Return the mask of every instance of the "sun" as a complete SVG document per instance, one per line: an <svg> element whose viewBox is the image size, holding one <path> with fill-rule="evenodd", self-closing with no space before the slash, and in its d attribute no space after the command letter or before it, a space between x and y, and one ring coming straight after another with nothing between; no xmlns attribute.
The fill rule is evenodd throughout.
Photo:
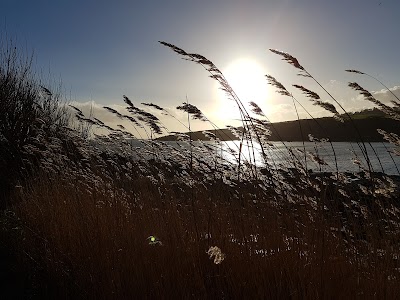
<svg viewBox="0 0 400 300"><path fill-rule="evenodd" d="M268 105L269 93L267 82L265 78L266 70L264 70L260 63L253 59L245 58L241 58L228 65L222 72L230 85L247 109L249 101L253 101L256 103L264 110ZM229 100L225 92L218 88L216 97L217 99L216 116L220 121L231 122L229 125L235 125L230 121L234 121L240 119L240 113L237 106L234 101Z"/></svg>

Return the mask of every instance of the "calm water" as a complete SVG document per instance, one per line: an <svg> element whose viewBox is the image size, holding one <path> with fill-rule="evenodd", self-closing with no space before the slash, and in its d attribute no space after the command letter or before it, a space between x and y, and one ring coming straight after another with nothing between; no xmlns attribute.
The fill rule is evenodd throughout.
<svg viewBox="0 0 400 300"><path fill-rule="evenodd" d="M389 152L394 148L390 143L371 143L371 145L366 144L368 155L374 171L378 171L393 175L399 175L397 168L400 170L400 158ZM296 149L304 150L302 142L285 142L285 145L281 142L271 142L271 146L266 149L266 153L268 157L267 163L272 167L287 167L290 160L289 148L293 153L300 161L304 162L304 155ZM357 143L339 142L334 142L333 146L336 156L339 171L348 171L353 172L361 170L359 166L353 163L353 159L357 157L363 166L367 167L365 160ZM329 143L319 143L317 150L314 143L310 142L305 142L305 148L306 152L316 153L328 164L320 167L317 163L312 162L311 157L307 154L307 168L316 171L336 171L333 151ZM229 141L222 147L226 149L229 147L236 150L239 143L238 141ZM235 158L226 151L222 151L224 158L234 162ZM261 165L262 161L260 151L255 151L256 163ZM242 152L249 160L249 147L243 145Z"/></svg>
<svg viewBox="0 0 400 300"><path fill-rule="evenodd" d="M367 169L366 161L357 143L341 142L336 142L332 143L335 152L334 156L330 143L318 143L317 149L314 142L305 142L305 147L306 153L311 153L316 154L327 163L321 166L311 160L311 156L307 154L307 168L317 172L321 171L332 172L336 171L335 160L335 155L339 171L344 172L355 172L363 170L359 166L353 163L353 159L358 159L363 167ZM392 144L375 142L375 143L366 144L369 159L370 159L373 171L386 173L392 175L399 175L400 165L400 157L395 155L390 152L394 148ZM267 164L272 168L283 168L294 167L290 164L294 159L290 155L290 150L295 157L304 164L304 154L296 149L303 151L303 146L302 142L270 142L270 146L265 149L267 157ZM217 146L218 150L210 155L210 158L216 154L233 163L237 161L239 145L239 141L221 142L221 146ZM241 161L247 160L254 162L251 156L253 152L250 147L243 145ZM262 157L260 153L260 148L258 144L254 144L254 154L256 163L259 167L263 165ZM132 145L141 149L143 145L137 141L133 141ZM189 143L179 142L184 148L189 149ZM165 142L177 149L177 142ZM230 154L229 147L237 152L234 156ZM215 142L203 142L211 145L216 146ZM197 142L193 142L194 146L199 145ZM204 156L205 151L199 154Z"/></svg>

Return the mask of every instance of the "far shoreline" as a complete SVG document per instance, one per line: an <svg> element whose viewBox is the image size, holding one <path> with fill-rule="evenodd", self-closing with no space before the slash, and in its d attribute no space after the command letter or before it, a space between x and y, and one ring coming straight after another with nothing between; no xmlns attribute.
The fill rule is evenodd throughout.
<svg viewBox="0 0 400 300"><path fill-rule="evenodd" d="M377 130L381 129L387 132L391 132L396 134L400 134L400 121L380 116L373 116L364 118L352 119L362 137L362 141L356 139L357 135L354 127L347 119L342 123L330 117L314 119L306 119L291 121L272 123L269 124L269 129L271 133L268 140L273 141L296 142L309 141L309 134L318 139L328 139L332 142L383 142L387 141L383 137ZM203 141L211 141L212 139L203 132L210 133L222 141L229 141L240 140L227 128L223 129L215 129L182 133L189 137L194 141L198 140ZM174 134L157 138L158 141L179 141L179 136ZM244 131L242 127L235 128L240 132Z"/></svg>

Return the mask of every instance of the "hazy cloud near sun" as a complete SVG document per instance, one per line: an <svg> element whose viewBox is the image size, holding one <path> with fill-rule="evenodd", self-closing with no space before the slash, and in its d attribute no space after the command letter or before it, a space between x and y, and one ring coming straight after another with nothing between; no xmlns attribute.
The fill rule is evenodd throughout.
<svg viewBox="0 0 400 300"><path fill-rule="evenodd" d="M272 117L269 117L272 122L274 122L282 120L293 120L297 119L296 113L292 104L279 104L272 107L271 106L271 111L267 111L265 115L270 116Z"/></svg>
<svg viewBox="0 0 400 300"><path fill-rule="evenodd" d="M109 105L102 105L98 104L93 101L90 101L86 102L71 102L70 104L80 109L86 117L90 117L90 113L92 110L92 116L102 121L107 124L111 123L120 124L122 120L121 120L111 113L107 111L102 107L107 106L108 106L122 113L126 113L125 106L115 104Z"/></svg>
<svg viewBox="0 0 400 300"><path fill-rule="evenodd" d="M372 95L377 99L381 101L386 104L388 104L393 100L397 100L387 89L383 89L379 91L372 92ZM390 88L390 91L394 93L399 99L400 97L400 86L395 86L392 88Z"/></svg>

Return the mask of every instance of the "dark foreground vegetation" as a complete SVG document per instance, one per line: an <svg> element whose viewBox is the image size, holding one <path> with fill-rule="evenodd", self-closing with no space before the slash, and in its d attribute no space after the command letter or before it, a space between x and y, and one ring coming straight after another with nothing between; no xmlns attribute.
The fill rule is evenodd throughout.
<svg viewBox="0 0 400 300"><path fill-rule="evenodd" d="M168 110L151 103L144 103L140 108L124 95L129 115L104 107L117 118L130 121L137 131L137 136L121 127L113 128L92 116L86 116L76 107L64 105L60 94L43 85L32 72L30 61L20 56L12 46L4 47L0 55L0 224L1 232L0 263L2 267L0 296L4 298L105 299L178 299L183 298L206 299L394 299L400 296L399 178L375 172L370 165L364 138L346 110L340 113L335 108L344 109L332 98L332 103L322 102L317 94L302 86L295 86L317 105L324 107L353 131L362 156L353 158L362 171L354 174L336 172L309 174L307 165L312 161L325 165L317 150L322 144L333 147L327 135L322 138L311 138L315 143L315 153L306 153L300 148L300 156L289 151L284 165L275 166L273 161L266 161L261 165L254 165L254 155L246 156L240 151L245 144L264 155L274 146L269 143L270 124L257 104L250 103L252 111L248 111L213 63L199 54L188 53L173 45L161 42L179 55L204 67L226 92L231 101L236 101L242 114L243 130L229 129L240 141L239 149L227 149L237 157L235 164L224 160L220 153L223 142L208 131L212 143L193 143L190 135L180 134L180 141L175 146L152 139L166 130L152 112L159 111L168 115ZM354 82L349 86L359 91L389 117L399 120L398 108L400 101L394 94L392 106L381 103ZM193 118L212 124L193 104L185 103L177 108L188 114L188 132ZM311 80L315 80L295 58L286 53L272 50ZM271 75L266 78L282 95L292 96L285 87ZM380 131L384 138L396 146L400 144L399 136L388 132ZM301 102L292 97L295 109L301 109ZM309 133L300 123L299 130L306 137ZM132 147L132 138L142 146ZM95 127L106 134L96 134ZM397 147L392 155L400 154ZM351 69L360 76L365 74Z"/></svg>

